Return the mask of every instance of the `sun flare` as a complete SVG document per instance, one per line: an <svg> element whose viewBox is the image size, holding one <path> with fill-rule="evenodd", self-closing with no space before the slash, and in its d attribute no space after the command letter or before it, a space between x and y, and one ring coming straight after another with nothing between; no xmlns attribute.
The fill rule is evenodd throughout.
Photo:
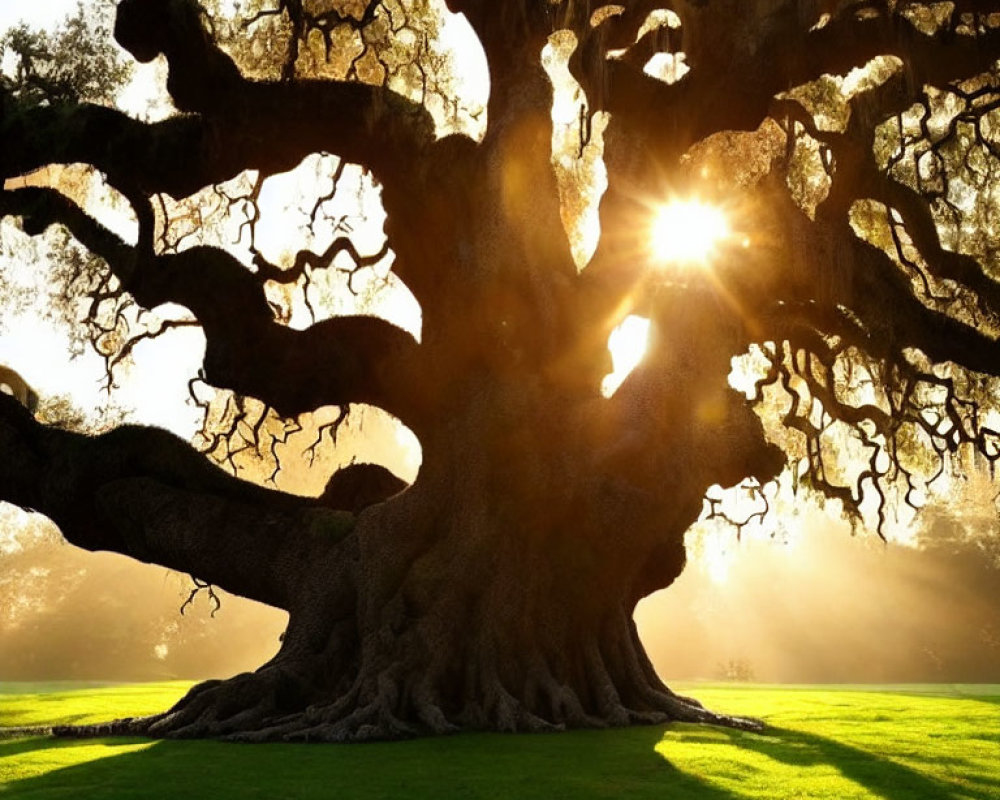
<svg viewBox="0 0 1000 800"><path fill-rule="evenodd" d="M658 263L671 264L703 264L708 261L720 243L732 233L725 214L719 207L697 200L675 200L661 206L655 214L651 235L652 254Z"/></svg>

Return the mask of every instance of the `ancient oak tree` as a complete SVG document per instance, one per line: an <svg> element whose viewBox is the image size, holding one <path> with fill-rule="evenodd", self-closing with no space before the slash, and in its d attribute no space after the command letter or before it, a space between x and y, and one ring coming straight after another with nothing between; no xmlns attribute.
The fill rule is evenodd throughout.
<svg viewBox="0 0 1000 800"><path fill-rule="evenodd" d="M661 684L644 653L630 615L638 599L674 581L685 564L684 531L701 515L710 486L765 485L789 462L811 489L882 521L893 503L913 504L956 453L973 450L992 462L1000 453L989 405L1000 364L1000 264L995 243L1000 147L1000 2L881 0L630 0L604 5L568 0L346 0L200 5L193 0L120 0L113 37L139 63L160 58L175 113L155 122L128 116L26 47L0 94L0 211L30 237L61 229L76 254L66 282L93 299L78 323L115 371L137 341L158 335L142 314L169 306L186 310L169 325L198 325L206 337L201 382L290 425L321 408L379 407L418 437L423 461L411 486L375 466L355 465L333 475L318 498L242 481L170 433L129 425L93 437L35 419L14 397L0 396L0 498L51 517L71 543L187 571L203 582L288 610L290 623L277 656L254 673L199 685L173 709L154 718L117 723L113 730L160 736L229 736L243 740L345 740L477 729L526 731L674 720L753 724L716 715ZM370 175L385 213L382 250L361 248L345 228L269 259L253 242L261 183L308 160L327 165L323 193L353 164ZM418 331L371 314L317 314L293 326L275 291L293 286L314 313L309 286L330 271L362 272L384 261L421 307ZM129 210L133 235L117 234L74 199L30 177L46 165L86 165ZM483 108L471 112L449 93L466 56L446 58L440 42L458 14L489 77ZM648 353L616 391L604 391L610 333L632 314L649 320ZM241 253L197 238L203 219L239 211ZM228 437L267 438L266 425L230 419L230 427L208 424L200 441L210 450ZM729 385L735 357L752 378L739 392ZM681 238L705 222L715 239L686 245ZM855 457L848 469L835 458L838 442L849 442ZM170 218L187 201L184 236ZM764 435L768 412L785 425Z"/></svg>

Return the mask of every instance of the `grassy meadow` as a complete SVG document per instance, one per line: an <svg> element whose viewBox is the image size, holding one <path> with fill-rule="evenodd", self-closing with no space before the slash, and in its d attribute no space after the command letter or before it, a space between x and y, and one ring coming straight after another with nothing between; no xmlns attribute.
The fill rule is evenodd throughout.
<svg viewBox="0 0 1000 800"><path fill-rule="evenodd" d="M182 797L241 798L434 798L654 798L714 800L805 798L904 800L1000 798L1000 685L844 686L763 686L724 684L678 684L674 687L698 697L711 708L761 718L769 725L762 735L687 724L549 735L479 734L400 742L356 745L234 745L208 741L152 741L137 739L57 740L40 735L0 738L0 798L133 798L147 800ZM81 684L0 684L0 726L13 727L102 721L163 710L191 684L175 682L116 686Z"/></svg>

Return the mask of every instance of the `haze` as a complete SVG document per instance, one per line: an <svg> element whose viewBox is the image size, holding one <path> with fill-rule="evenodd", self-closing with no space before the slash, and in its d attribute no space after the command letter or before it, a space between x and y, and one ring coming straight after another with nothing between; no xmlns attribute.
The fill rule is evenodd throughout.
<svg viewBox="0 0 1000 800"><path fill-rule="evenodd" d="M700 678L792 682L1000 682L1000 606L995 589L1000 573L978 548L966 523L936 515L924 549L880 542L874 535L851 536L845 524L834 524L815 508L806 514L797 540L731 538L723 576L708 561L695 559L674 586L640 603L635 619L659 674L668 679ZM221 593L222 606L212 618L214 605L203 591L181 616L179 609L193 587L189 578L110 554L89 554L61 542L57 534L35 517L0 556L0 680L151 680L220 677L255 668L276 652L287 614ZM15 522L10 511L3 518L7 526Z"/></svg>

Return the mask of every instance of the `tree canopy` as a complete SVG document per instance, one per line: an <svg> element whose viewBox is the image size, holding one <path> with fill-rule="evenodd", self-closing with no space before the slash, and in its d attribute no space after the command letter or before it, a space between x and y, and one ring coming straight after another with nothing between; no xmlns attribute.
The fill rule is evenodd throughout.
<svg viewBox="0 0 1000 800"><path fill-rule="evenodd" d="M168 713L113 729L159 735L345 740L471 729L532 730L678 719L751 726L751 721L717 715L661 685L643 651L630 616L638 599L672 582L684 567L684 531L703 513L728 514L709 489L741 484L756 494L791 461L793 478L882 530L893 507L919 508L945 469L1000 457L1000 425L995 408L1000 299L994 216L1000 95L1000 3L891 0L641 0L604 5L562 0L389 0L198 5L194 0L120 0L113 37L138 63L162 59L174 114L149 122L112 107L108 89L126 75L108 41L77 49L78 62L47 57L83 35L73 22L51 39L18 28L3 41L18 65L0 84L0 211L32 238L57 225L69 235L56 262L68 297L87 298L76 324L106 361L109 384L138 343L180 326L201 329L206 345L193 397L207 408L201 450L161 430L125 425L94 437L36 420L15 400L0 396L0 497L50 516L70 542L168 566L290 612L281 652L258 672L200 686ZM304 427L319 444L362 405L383 409L419 439L423 462L412 486L377 465L353 464L331 475L317 498L273 487ZM272 253L257 239L267 181L305 166L317 176L292 245ZM31 176L46 165L86 165L130 213L130 234L117 233L82 202ZM374 313L364 301L338 313L328 295L364 295L355 282L374 272L420 306L420 326ZM608 339L630 315L649 320L645 357L612 393ZM331 211L349 170L379 200L382 235L370 237ZM263 486L237 478L237 454L249 450L265 465ZM487 66L481 97L462 82L474 62ZM690 245L685 237L705 225L713 239Z"/></svg>

